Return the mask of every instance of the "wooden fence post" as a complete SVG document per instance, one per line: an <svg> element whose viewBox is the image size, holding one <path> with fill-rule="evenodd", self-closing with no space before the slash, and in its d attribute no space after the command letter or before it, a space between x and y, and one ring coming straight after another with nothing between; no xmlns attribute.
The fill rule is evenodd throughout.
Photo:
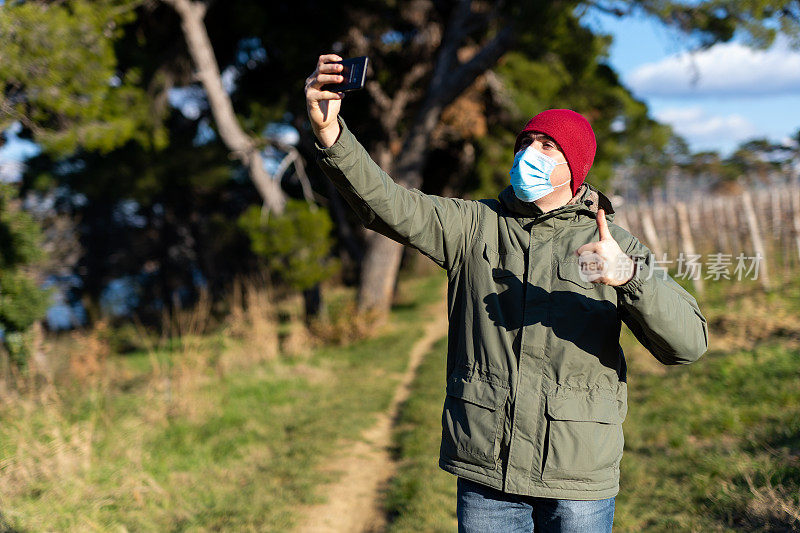
<svg viewBox="0 0 800 533"><path fill-rule="evenodd" d="M769 290L770 284L766 254L762 239L759 231L758 222L750 193L746 190L742 196L743 205L745 217L747 222L753 244L757 257L760 255L761 258L759 266L759 272L762 285Z"/></svg>
<svg viewBox="0 0 800 533"><path fill-rule="evenodd" d="M733 248L730 243L729 234L729 227L725 222L724 197L714 199L712 206L713 207L712 214L713 226L715 229L715 235L716 239L715 243L718 248L717 252L722 252L732 250Z"/></svg>
<svg viewBox="0 0 800 533"><path fill-rule="evenodd" d="M685 202L677 202L675 206L677 217L678 227L683 250L679 253L684 253L688 256L696 255L695 248L691 232L691 223ZM701 294L704 292L704 285L702 277L702 271L697 278L693 278L692 282L696 290Z"/></svg>
<svg viewBox="0 0 800 533"><path fill-rule="evenodd" d="M621 211L616 213L615 223L619 226L626 230L630 233L630 227L626 216L624 212Z"/></svg>
<svg viewBox="0 0 800 533"><path fill-rule="evenodd" d="M772 189L770 193L771 199L772 223L772 231L773 235L777 235L780 230L781 226L781 210L780 191L776 189Z"/></svg>
<svg viewBox="0 0 800 533"><path fill-rule="evenodd" d="M646 207L641 210L641 219L644 235L644 236L651 251L657 259L663 258L663 250L660 243L650 211Z"/></svg>
<svg viewBox="0 0 800 533"><path fill-rule="evenodd" d="M747 260L759 261L749 268L757 268L760 284L768 291L772 286L772 278L783 271L789 273L800 265L800 179L788 184L757 192L746 190L738 196L718 196L701 200L690 197L682 201L675 199L673 203L664 203L663 192L652 191L649 198L627 204L625 211L617 213L617 223L633 234L640 235L657 260L668 258L675 262L679 253L695 255L717 253L729 254L737 272L746 266L739 262L747 249L756 256ZM703 293L705 276L693 281L698 293Z"/></svg>
<svg viewBox="0 0 800 533"><path fill-rule="evenodd" d="M791 196L792 223L796 246L797 246L798 258L800 261L800 186L796 185L793 189Z"/></svg>
<svg viewBox="0 0 800 533"><path fill-rule="evenodd" d="M742 244L742 225L739 217L737 217L736 204L740 203L738 197L727 196L725 200L724 205L726 215L725 219L727 224L732 230L732 252L738 251L742 251L744 247Z"/></svg>

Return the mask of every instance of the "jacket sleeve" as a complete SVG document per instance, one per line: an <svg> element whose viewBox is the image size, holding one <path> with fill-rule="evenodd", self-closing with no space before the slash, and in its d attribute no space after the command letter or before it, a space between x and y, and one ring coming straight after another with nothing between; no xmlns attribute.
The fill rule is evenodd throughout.
<svg viewBox="0 0 800 533"><path fill-rule="evenodd" d="M651 251L634 237L626 252L637 261L636 271L633 278L624 285L617 287L618 297L618 307L622 321L626 324L640 342L661 362L668 365L693 363L707 350L708 342L707 321L700 311L695 298L673 280L664 269L653 267Z"/></svg>
<svg viewBox="0 0 800 533"><path fill-rule="evenodd" d="M339 122L342 131L336 142L330 148L324 148L317 144L317 160L322 169L352 208L365 226L402 244L414 247L444 269L451 270L460 265L478 226L479 202L426 194L416 189L408 189L395 183L370 157L364 148L349 130L340 115Z"/></svg>

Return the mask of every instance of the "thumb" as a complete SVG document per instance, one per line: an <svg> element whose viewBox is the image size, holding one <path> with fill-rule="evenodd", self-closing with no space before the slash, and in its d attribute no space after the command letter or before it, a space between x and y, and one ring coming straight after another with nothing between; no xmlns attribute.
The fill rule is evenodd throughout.
<svg viewBox="0 0 800 533"><path fill-rule="evenodd" d="M605 213L603 209L598 209L596 219L599 232L599 236L600 240L607 240L612 239L611 232L610 234L605 216Z"/></svg>

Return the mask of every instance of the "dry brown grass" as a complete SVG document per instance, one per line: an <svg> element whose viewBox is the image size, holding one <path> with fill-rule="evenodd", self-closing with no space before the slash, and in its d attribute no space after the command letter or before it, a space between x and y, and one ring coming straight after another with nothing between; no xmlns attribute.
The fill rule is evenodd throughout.
<svg viewBox="0 0 800 533"><path fill-rule="evenodd" d="M328 345L345 346L358 341L374 337L384 332L386 327L391 327L387 322L387 316L373 311L358 310L356 288L338 286L328 288L325 293L325 300L326 304L320 316L314 318L308 322L308 331L316 338L318 343ZM398 291L394 301L395 306L410 305L414 303L411 295L406 294L402 291ZM424 269L419 270L424 273Z"/></svg>
<svg viewBox="0 0 800 533"><path fill-rule="evenodd" d="M165 423L169 418L180 416L193 421L202 420L217 407L201 393L202 387L211 381L219 371L218 366L223 354L224 346L214 342L215 338L211 333L214 325L211 313L212 303L208 291L202 291L194 306L185 310L176 302L172 314L165 311L162 317L162 336L156 345L151 344L148 349L152 372L146 386L145 394L152 403L153 408L146 414L150 423Z"/></svg>
<svg viewBox="0 0 800 533"><path fill-rule="evenodd" d="M230 312L225 323L226 336L239 342L238 346L228 351L220 360L220 371L225 372L231 368L257 364L277 358L280 352L277 313L271 286L266 282L250 278L246 280L238 279L234 281L230 299Z"/></svg>
<svg viewBox="0 0 800 533"><path fill-rule="evenodd" d="M784 342L800 344L800 322L795 311L789 307L784 299L771 298L764 291L750 287L740 287L734 286L727 292L725 306L714 307L707 315L709 327L709 341L712 349L730 351L754 348L765 341L779 339Z"/></svg>
<svg viewBox="0 0 800 533"><path fill-rule="evenodd" d="M765 486L757 487L749 474L745 474L744 477L753 496L747 503L747 517L751 523L768 526L770 531L786 532L795 531L800 531L800 504L796 500L796 495L791 494L782 486L774 487L767 478Z"/></svg>
<svg viewBox="0 0 800 533"><path fill-rule="evenodd" d="M378 328L383 324L383 318L374 312L363 312L358 310L355 300L351 299L332 304L324 315L312 321L309 325L310 332L323 344L332 344L342 346L373 336Z"/></svg>
<svg viewBox="0 0 800 533"><path fill-rule="evenodd" d="M2 417L4 421L5 453L0 462L0 505L5 498L12 499L22 496L36 495L43 491L58 491L61 501L77 498L91 489L86 475L92 465L95 432L98 421L96 416L81 422L72 422L66 418L61 398L53 385L49 384L38 390L30 389L3 399Z"/></svg>
<svg viewBox="0 0 800 533"><path fill-rule="evenodd" d="M80 384L92 386L99 384L104 378L108 377L108 358L111 352L108 341L108 323L100 320L89 332L77 331L71 334L74 350L68 355L69 371L72 378Z"/></svg>
<svg viewBox="0 0 800 533"><path fill-rule="evenodd" d="M163 499L171 509L193 509L194 503L180 501L180 497L147 474L147 437L177 419L191 423L202 423L221 410L218 399L207 387L233 369L252 369L259 372L289 372L306 377L310 383L324 383L331 377L328 370L296 361L290 366L271 365L269 370L260 365L284 357L297 358L324 341L319 329L312 331L301 318L302 299L283 297L277 302L276 292L262 280L237 281L228 303L230 311L221 325L215 321L209 294L202 294L195 306L163 315L163 333L159 339L140 324L127 325L150 363L142 369L142 353L131 355L137 361L114 355L115 331L105 322L97 322L92 329L45 337L40 330L28 370L23 373L7 364L0 369L0 418L3 422L3 444L0 459L0 509L7 510L0 518L0 530L21 516L39 516L39 511L14 509L21 504L35 506L37 501L57 502L64 508L81 508L88 500L99 506L122 502L143 508L159 508ZM332 338L354 340L353 332L370 331L367 327L353 329L349 308L343 306L324 332ZM135 399L123 408L136 411L135 417L115 419L119 397L128 395ZM100 455L123 465L118 472L100 474L96 463ZM90 524L91 516L76 517L77 529L100 530L104 527ZM48 530L43 513L41 521L25 522L34 530ZM99 475L109 475L104 489L95 478ZM108 439L119 442L109 446Z"/></svg>
<svg viewBox="0 0 800 533"><path fill-rule="evenodd" d="M107 397L114 374L109 365L109 351L106 323L100 322L91 331L78 331L47 341L39 328L35 328L31 359L26 370L22 372L15 370L3 375L3 382L13 385L0 391L0 417L3 421L4 451L0 464L0 504L5 509L10 509L2 503L6 498L13 500L46 492L55 494L60 502L77 502L94 492L88 474L91 470L98 425L102 423L102 409L96 408L86 420L75 421L70 415L75 409L65 403L64 398L78 392L89 405L102 405Z"/></svg>
<svg viewBox="0 0 800 533"><path fill-rule="evenodd" d="M764 308L752 308L746 312L723 313L709 318L709 328L713 338L714 348L727 350L750 349L766 340L778 338L800 341L800 323L795 316L784 310Z"/></svg>

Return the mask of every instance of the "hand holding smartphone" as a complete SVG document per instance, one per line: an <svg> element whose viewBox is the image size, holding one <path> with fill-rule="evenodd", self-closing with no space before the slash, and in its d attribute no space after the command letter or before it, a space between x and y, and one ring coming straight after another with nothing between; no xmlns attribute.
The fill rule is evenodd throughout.
<svg viewBox="0 0 800 533"><path fill-rule="evenodd" d="M362 89L364 88L368 59L367 55L359 57L350 58L332 62L330 63L337 63L343 65L343 69L339 74L345 78L343 82L336 84L328 84L321 87L321 90L335 92L347 92Z"/></svg>
<svg viewBox="0 0 800 533"><path fill-rule="evenodd" d="M315 70L305 81L305 92L308 116L315 135L323 146L330 147L338 138L340 130L337 120L344 92L364 88L368 57L361 57L345 59L335 54L325 54L319 56Z"/></svg>

